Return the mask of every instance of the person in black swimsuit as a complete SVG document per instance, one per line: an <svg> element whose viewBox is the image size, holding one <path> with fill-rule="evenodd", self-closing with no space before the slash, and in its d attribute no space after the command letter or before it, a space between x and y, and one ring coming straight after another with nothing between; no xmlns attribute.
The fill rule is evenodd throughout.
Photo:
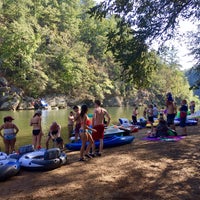
<svg viewBox="0 0 200 200"><path fill-rule="evenodd" d="M32 144L34 147L34 149L40 149L41 147L41 140L42 136L43 132L42 134L41 120L41 116L42 112L39 110L37 110L32 118L30 122L30 126L34 127L33 128L32 133Z"/></svg>
<svg viewBox="0 0 200 200"><path fill-rule="evenodd" d="M46 149L50 148L49 147L49 142L52 138L53 143L57 145L56 146L62 149L63 149L63 139L61 137L61 127L58 123L57 125L57 122L53 122L51 126L50 127L50 128L46 142Z"/></svg>

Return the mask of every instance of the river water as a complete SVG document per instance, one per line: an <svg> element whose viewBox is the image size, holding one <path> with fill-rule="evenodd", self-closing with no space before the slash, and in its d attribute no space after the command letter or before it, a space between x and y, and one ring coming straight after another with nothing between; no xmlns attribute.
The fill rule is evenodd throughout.
<svg viewBox="0 0 200 200"><path fill-rule="evenodd" d="M16 145L16 149L23 145L30 144L32 143L32 128L29 124L30 120L34 114L34 110L27 110L25 111L0 111L0 124L3 124L3 118L8 115L11 115L15 120L13 121L18 127L20 131L18 132L17 137ZM68 142L68 133L67 129L68 117L69 113L71 110L69 107L68 109L52 110L42 110L42 126L44 134L42 141L42 146L44 146L47 134L50 126L53 121L55 121L61 125L61 133L65 143ZM131 120L131 118L133 107L108 107L106 108L109 113L111 117L111 121L110 125L118 124L119 122L119 118L126 118L130 120ZM4 147L2 139L0 137L0 146L3 151ZM142 116L143 108L139 106L139 116ZM90 108L88 113L93 113L93 108Z"/></svg>

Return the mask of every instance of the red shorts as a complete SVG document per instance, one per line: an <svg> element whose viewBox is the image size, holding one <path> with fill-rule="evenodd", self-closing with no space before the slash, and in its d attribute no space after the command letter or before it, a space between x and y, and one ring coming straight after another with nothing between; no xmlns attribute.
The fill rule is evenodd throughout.
<svg viewBox="0 0 200 200"><path fill-rule="evenodd" d="M104 137L104 124L98 124L100 125L96 125L92 128L97 130L97 132L94 132L93 130L92 134L93 140L97 140L105 138Z"/></svg>

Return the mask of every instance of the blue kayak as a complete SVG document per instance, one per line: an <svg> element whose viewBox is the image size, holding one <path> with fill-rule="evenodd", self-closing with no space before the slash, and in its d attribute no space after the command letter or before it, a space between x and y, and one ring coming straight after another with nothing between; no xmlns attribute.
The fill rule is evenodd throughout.
<svg viewBox="0 0 200 200"><path fill-rule="evenodd" d="M131 143L135 138L134 136L115 136L117 135L109 137L104 138L104 148L109 148L123 145ZM80 150L81 146L81 144L82 144L80 140L76 141L78 142L69 143L65 145L67 149L74 151L76 151ZM99 144L99 141L95 141L96 148L98 148Z"/></svg>
<svg viewBox="0 0 200 200"><path fill-rule="evenodd" d="M196 120L190 119L186 119L186 125L189 126L194 126L198 124L198 121ZM176 118L174 121L174 124L178 126L179 124L180 126L180 118Z"/></svg>

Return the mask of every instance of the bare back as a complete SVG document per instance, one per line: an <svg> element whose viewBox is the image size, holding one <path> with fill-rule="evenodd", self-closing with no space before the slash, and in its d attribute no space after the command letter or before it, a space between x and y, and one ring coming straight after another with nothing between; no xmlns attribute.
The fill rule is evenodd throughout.
<svg viewBox="0 0 200 200"><path fill-rule="evenodd" d="M97 125L104 124L104 116L105 116L107 117L109 122L108 123L110 122L110 117L108 113L104 108L98 107L97 108L96 107L94 111L93 122L93 126Z"/></svg>
<svg viewBox="0 0 200 200"><path fill-rule="evenodd" d="M167 104L167 114L174 114L175 112L175 107L173 102L167 102L166 106Z"/></svg>
<svg viewBox="0 0 200 200"><path fill-rule="evenodd" d="M38 116L36 116L32 118L30 122L30 126L33 126L33 130L41 130L41 118Z"/></svg>

